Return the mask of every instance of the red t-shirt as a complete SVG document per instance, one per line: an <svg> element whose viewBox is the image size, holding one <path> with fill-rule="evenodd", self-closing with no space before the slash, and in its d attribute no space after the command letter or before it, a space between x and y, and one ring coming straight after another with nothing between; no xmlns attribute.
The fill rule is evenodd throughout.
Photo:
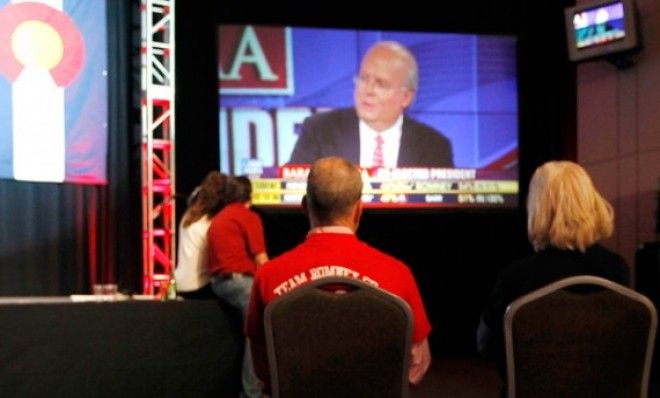
<svg viewBox="0 0 660 398"><path fill-rule="evenodd" d="M397 295L409 304L413 315L413 342L420 342L427 337L431 329L415 280L410 270L404 263L361 242L354 234L331 233L316 233L308 236L304 242L292 250L264 264L256 273L246 323L246 332L250 340L255 371L262 381L269 383L263 318L266 305L279 296L305 283L324 277L338 276L355 278L371 284Z"/></svg>
<svg viewBox="0 0 660 398"><path fill-rule="evenodd" d="M223 208L213 219L207 233L208 249L208 265L210 274L237 272L246 273L254 273L256 266L254 259L255 255L265 252L264 236L262 223L258 215L250 210L242 203L232 203Z"/></svg>

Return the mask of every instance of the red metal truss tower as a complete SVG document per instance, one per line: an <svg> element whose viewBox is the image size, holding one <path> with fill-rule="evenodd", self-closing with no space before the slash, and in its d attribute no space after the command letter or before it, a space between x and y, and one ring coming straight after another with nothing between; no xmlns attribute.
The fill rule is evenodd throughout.
<svg viewBox="0 0 660 398"><path fill-rule="evenodd" d="M176 250L176 224L174 195L175 191L175 144L174 102L175 74L174 49L175 35L174 0L141 0L141 90L142 148L141 161L142 183L143 285L143 293L149 295L165 295L174 269Z"/></svg>

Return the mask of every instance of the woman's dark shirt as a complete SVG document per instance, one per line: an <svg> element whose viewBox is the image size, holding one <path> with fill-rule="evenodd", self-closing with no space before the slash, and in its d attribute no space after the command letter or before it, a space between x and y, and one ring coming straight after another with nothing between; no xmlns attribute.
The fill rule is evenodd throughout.
<svg viewBox="0 0 660 398"><path fill-rule="evenodd" d="M547 248L529 257L516 261L505 267L499 275L491 296L482 313L481 320L477 334L478 349L481 354L497 359L504 364L503 318L507 307L511 302L519 297L551 283L567 277L579 275L590 275L602 277L626 286L629 284L629 269L624 259L619 255L599 245L593 245L587 249L585 253L574 250L561 250L554 248Z"/></svg>

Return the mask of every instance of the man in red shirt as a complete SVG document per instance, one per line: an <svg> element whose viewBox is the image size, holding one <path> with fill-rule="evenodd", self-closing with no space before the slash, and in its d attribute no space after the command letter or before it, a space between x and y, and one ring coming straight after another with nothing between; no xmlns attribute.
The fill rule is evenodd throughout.
<svg viewBox="0 0 660 398"><path fill-rule="evenodd" d="M247 177L229 177L227 183L227 194L229 204L214 217L207 233L208 249L208 264L212 287L215 294L241 312L243 321L245 320L254 274L257 268L268 260L265 248L263 228L261 221L258 215L249 209L251 202L251 183ZM243 362L242 377L243 396L250 397L261 397L261 388L253 370L249 346L246 340Z"/></svg>
<svg viewBox="0 0 660 398"><path fill-rule="evenodd" d="M431 328L413 275L404 263L359 241L355 235L362 211L361 197L362 182L359 170L345 159L338 157L321 158L314 163L308 177L307 192L302 204L311 226L305 241L293 249L272 260L259 269L256 274L247 317L246 332L250 341L255 369L258 377L268 386L270 382L263 321L264 309L269 302L303 284L320 278L338 276L355 278L388 291L400 297L410 305L413 315L413 342L409 380L413 384L419 383L430 365L431 357L427 338Z"/></svg>

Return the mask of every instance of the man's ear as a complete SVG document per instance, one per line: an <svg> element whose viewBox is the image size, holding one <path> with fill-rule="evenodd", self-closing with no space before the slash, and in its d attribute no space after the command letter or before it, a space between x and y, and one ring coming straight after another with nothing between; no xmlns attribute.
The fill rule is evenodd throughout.
<svg viewBox="0 0 660 398"><path fill-rule="evenodd" d="M402 101L403 108L404 110L408 108L412 103L416 94L415 91L406 88L404 94L403 103Z"/></svg>
<svg viewBox="0 0 660 398"><path fill-rule="evenodd" d="M357 231L362 214L363 210L363 205L361 200L358 200L358 201L355 206L353 213L353 222L355 231Z"/></svg>

